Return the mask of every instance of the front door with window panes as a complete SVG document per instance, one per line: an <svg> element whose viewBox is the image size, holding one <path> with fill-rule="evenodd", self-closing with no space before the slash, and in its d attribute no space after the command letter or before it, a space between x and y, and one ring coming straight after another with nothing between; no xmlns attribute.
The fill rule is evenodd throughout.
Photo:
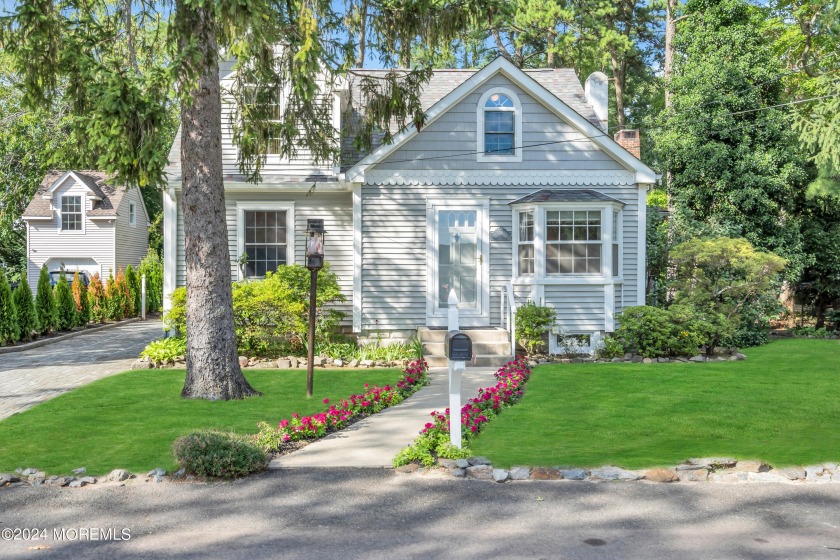
<svg viewBox="0 0 840 560"><path fill-rule="evenodd" d="M435 316L446 316L450 291L454 290L459 302L459 316L467 319L467 323L474 325L481 324L481 318L486 316L483 301L483 270L486 265L485 244L483 237L483 210L481 206L436 208L436 236L437 278L434 286Z"/></svg>

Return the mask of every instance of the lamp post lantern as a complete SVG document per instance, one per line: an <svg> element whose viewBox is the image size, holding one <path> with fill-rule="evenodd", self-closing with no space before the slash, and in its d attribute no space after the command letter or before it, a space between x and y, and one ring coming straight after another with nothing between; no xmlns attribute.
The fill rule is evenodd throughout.
<svg viewBox="0 0 840 560"><path fill-rule="evenodd" d="M310 271L310 290L309 323L306 397L312 397L313 391L314 375L313 371L314 361L315 333L316 307L317 279L318 271L324 266L324 241L325 235L323 219L308 219L306 233L307 234L305 260L306 266Z"/></svg>

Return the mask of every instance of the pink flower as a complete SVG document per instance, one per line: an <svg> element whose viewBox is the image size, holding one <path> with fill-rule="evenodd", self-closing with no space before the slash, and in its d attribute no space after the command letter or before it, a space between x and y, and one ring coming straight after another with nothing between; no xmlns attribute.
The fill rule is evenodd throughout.
<svg viewBox="0 0 840 560"><path fill-rule="evenodd" d="M324 398L323 400L323 404L329 404L330 402L331 401L327 398Z"/></svg>

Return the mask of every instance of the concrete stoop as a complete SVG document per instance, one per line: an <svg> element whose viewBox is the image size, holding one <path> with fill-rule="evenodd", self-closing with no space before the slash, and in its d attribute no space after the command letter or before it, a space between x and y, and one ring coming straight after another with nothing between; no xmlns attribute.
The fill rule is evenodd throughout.
<svg viewBox="0 0 840 560"><path fill-rule="evenodd" d="M499 367L510 361L513 357L510 342L510 335L507 330L499 328L491 328L471 329L467 327L460 329L467 334L472 341L475 357L475 361L466 365L478 367ZM417 338L423 343L424 357L430 367L446 367L448 363L444 353L444 342L447 331L443 329L430 329L426 327L418 327L417 332Z"/></svg>

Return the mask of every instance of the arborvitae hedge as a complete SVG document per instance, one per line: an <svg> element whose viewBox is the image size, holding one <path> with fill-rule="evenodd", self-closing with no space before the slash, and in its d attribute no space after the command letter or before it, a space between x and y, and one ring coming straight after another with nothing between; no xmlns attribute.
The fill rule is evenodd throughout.
<svg viewBox="0 0 840 560"><path fill-rule="evenodd" d="M77 325L85 327L90 321L90 309L87 292L87 288L79 273L75 272L72 284L72 290L74 301L76 305L77 315Z"/></svg>
<svg viewBox="0 0 840 560"><path fill-rule="evenodd" d="M12 343L17 341L19 337L19 330L16 310L14 304L10 287L4 271L0 268L0 345Z"/></svg>
<svg viewBox="0 0 840 560"><path fill-rule="evenodd" d="M76 326L78 320L76 306L70 285L66 277L64 270L62 269L59 281L55 289L55 296L57 313L56 317L56 328L59 330L69 330Z"/></svg>
<svg viewBox="0 0 840 560"><path fill-rule="evenodd" d="M130 294L133 310L132 315L142 315L142 299L140 278L131 265L127 265L125 275L126 281Z"/></svg>
<svg viewBox="0 0 840 560"><path fill-rule="evenodd" d="M17 317L21 340L26 341L30 340L35 332L39 332L38 318L33 300L33 296L28 284L27 278L24 275L14 292L13 297L17 313Z"/></svg>
<svg viewBox="0 0 840 560"><path fill-rule="evenodd" d="M92 278L88 291L88 298L90 313L90 317L93 322L98 323L104 322L108 314L104 288L100 278L99 273L95 273Z"/></svg>
<svg viewBox="0 0 840 560"><path fill-rule="evenodd" d="M35 304L40 334L46 334L55 327L56 315L56 310L55 301L47 268L45 264L40 272L37 289Z"/></svg>

